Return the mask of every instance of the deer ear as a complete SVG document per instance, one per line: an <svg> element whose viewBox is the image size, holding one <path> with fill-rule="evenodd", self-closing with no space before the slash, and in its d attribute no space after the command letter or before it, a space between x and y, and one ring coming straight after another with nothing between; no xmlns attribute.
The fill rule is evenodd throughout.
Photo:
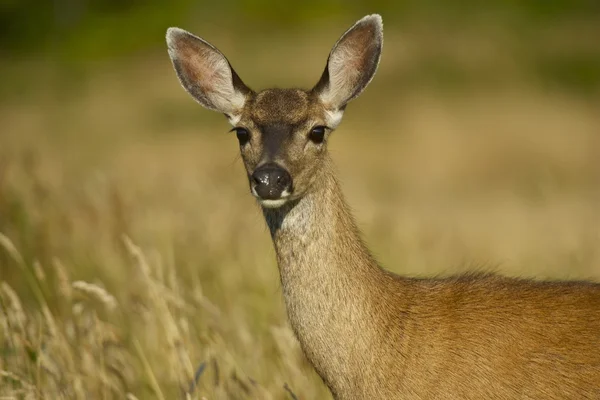
<svg viewBox="0 0 600 400"><path fill-rule="evenodd" d="M356 22L351 28L344 33L331 50L325 70L320 80L313 90L317 93L325 105L336 110L343 109L346 104L361 93L372 79L379 63L383 41L383 27L381 15L374 14L365 17Z"/></svg>
<svg viewBox="0 0 600 400"><path fill-rule="evenodd" d="M224 113L231 120L238 118L245 103L248 95L251 91L242 81L235 72L223 54L211 44L188 32L178 28L168 28L166 36L168 51L178 77L182 85L200 104L209 109Z"/></svg>

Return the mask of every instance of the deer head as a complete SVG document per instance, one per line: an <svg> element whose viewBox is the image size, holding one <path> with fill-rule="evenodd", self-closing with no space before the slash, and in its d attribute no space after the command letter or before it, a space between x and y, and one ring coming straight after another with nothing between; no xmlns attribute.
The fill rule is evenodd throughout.
<svg viewBox="0 0 600 400"><path fill-rule="evenodd" d="M179 28L170 28L167 32L168 51L181 84L203 107L225 114L237 136L251 191L263 207L273 208L298 199L310 192L327 158L327 142L331 133L340 123L346 105L364 90L373 77L379 62L383 39L382 20L379 15L370 15L359 20L341 36L331 51L324 71L318 83L311 90L289 89L267 89L256 93L245 85L222 53L210 43Z"/></svg>

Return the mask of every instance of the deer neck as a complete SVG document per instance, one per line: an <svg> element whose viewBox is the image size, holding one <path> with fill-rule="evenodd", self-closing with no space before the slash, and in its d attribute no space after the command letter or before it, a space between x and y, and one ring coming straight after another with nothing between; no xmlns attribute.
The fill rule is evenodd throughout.
<svg viewBox="0 0 600 400"><path fill-rule="evenodd" d="M341 372L351 373L353 363L364 362L358 355L368 353L368 346L373 344L373 301L371 293L377 292L381 295L381 281L385 279L385 274L378 266L361 239L358 230L344 199L329 161L321 175L317 177L312 191L296 202L277 209L263 209L274 243L289 320L306 355L329 386L335 388L335 377L344 376ZM379 290L372 290L375 285Z"/></svg>

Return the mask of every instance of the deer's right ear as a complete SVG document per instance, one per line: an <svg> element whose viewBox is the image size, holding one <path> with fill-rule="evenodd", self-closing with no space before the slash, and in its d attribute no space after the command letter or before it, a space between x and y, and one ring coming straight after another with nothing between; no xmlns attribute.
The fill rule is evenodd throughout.
<svg viewBox="0 0 600 400"><path fill-rule="evenodd" d="M168 51L178 77L182 85L200 104L209 109L224 113L233 123L239 116L248 96L252 92L242 81L235 72L223 54L208 42L188 32L178 28L168 28L166 36Z"/></svg>
<svg viewBox="0 0 600 400"><path fill-rule="evenodd" d="M332 110L343 110L347 103L358 96L366 87L373 77L379 63L383 42L383 26L381 16L374 14L365 17L355 23L351 28L346 31L334 46L330 53L325 70L320 80L313 90L318 94L325 106Z"/></svg>

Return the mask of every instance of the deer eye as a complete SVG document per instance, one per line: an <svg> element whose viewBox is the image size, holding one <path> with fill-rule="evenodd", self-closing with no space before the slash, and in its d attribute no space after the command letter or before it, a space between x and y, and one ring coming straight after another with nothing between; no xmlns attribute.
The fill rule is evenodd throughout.
<svg viewBox="0 0 600 400"><path fill-rule="evenodd" d="M235 131L239 142L240 146L245 146L243 145L247 144L250 139L250 134L248 130L244 128L240 127L237 127L232 129L232 131Z"/></svg>
<svg viewBox="0 0 600 400"><path fill-rule="evenodd" d="M325 134L326 128L325 126L315 126L317 127L313 127L311 131L310 130L309 139L314 143L319 144L323 142Z"/></svg>

